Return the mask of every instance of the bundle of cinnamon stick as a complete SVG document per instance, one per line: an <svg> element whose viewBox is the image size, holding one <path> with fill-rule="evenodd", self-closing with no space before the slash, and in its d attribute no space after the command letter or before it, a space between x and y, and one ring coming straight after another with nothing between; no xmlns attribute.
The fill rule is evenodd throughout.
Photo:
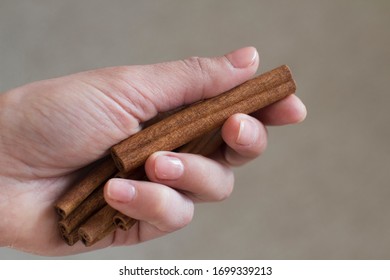
<svg viewBox="0 0 390 280"><path fill-rule="evenodd" d="M229 117L236 113L242 113L249 114L273 103L295 92L296 86L288 67L284 65L252 79L218 96L198 102L183 109L174 111L173 113L160 116L153 121L146 128L117 144L111 148L111 155L96 162L87 174L56 202L55 208L60 218L58 225L61 236L68 245L72 245L80 240L87 246L91 246L111 233L116 230L129 230L137 221L111 208L105 201L103 194L104 185L109 179L117 177L139 180L147 180L143 166L147 158L154 152L164 150L200 154L206 156L215 151L223 142L220 132L220 128Z"/></svg>

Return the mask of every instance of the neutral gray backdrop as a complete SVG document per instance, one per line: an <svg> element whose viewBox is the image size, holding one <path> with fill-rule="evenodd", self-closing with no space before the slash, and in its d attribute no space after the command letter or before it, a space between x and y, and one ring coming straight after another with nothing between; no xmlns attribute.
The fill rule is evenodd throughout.
<svg viewBox="0 0 390 280"><path fill-rule="evenodd" d="M106 249L90 253L67 257L71 259L317 259L389 259L390 255L390 163L389 85L390 75L390 1L315 1L311 0L237 1L183 1L179 0L141 1L112 0L108 1L24 1L0 0L0 92L30 82L99 67L128 64L143 64L180 59L190 56L205 56L220 55L238 47L252 45L258 48L261 58L261 72L283 64L290 65L298 84L298 94L305 102L309 112L307 120L300 125L270 128L269 147L263 156L252 163L236 170L236 188L231 198L221 203L197 205L194 221L186 228L163 238L132 247ZM0 258L7 259L43 258L0 247Z"/></svg>

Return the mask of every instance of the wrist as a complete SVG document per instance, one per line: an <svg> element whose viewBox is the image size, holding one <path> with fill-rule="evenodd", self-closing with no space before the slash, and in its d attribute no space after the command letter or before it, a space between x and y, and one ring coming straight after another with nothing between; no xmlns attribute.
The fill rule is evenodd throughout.
<svg viewBox="0 0 390 280"><path fill-rule="evenodd" d="M10 245L10 232L8 224L9 218L9 210L10 212L9 203L9 196L7 195L9 186L11 186L9 178L5 174L5 170L7 161L6 148L5 150L4 140L7 132L6 131L5 117L6 113L7 93L1 93L0 96L0 217L1 215L0 224L0 247L5 247Z"/></svg>
<svg viewBox="0 0 390 280"><path fill-rule="evenodd" d="M25 222L24 219L24 215L20 216L20 210L23 214L22 208L26 204L24 200L19 198L23 198L24 194L23 190L25 186L23 186L19 180L5 176L0 174L0 243L0 247L6 247L15 246L17 242L21 241L24 235L24 231L22 226Z"/></svg>
<svg viewBox="0 0 390 280"><path fill-rule="evenodd" d="M18 91L14 89L8 92L2 93L0 95L0 181L0 188L4 186L2 177L9 177L7 178L15 177L13 173L19 169L14 158L13 158L11 153L16 150L13 146L15 145L15 141L10 137L12 134L14 129L18 111L17 102Z"/></svg>
<svg viewBox="0 0 390 280"><path fill-rule="evenodd" d="M9 228L9 221L13 211L10 205L10 199L8 195L7 196L8 190L8 179L3 176L0 175L0 213L1 217L0 222L0 247L5 247L10 245L11 235Z"/></svg>

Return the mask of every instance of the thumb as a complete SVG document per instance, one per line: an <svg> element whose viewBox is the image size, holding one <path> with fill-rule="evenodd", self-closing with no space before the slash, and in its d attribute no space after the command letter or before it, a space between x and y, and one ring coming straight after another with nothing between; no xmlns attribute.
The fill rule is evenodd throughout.
<svg viewBox="0 0 390 280"><path fill-rule="evenodd" d="M12 90L2 95L0 102L5 110L0 110L0 114L3 134L9 136L1 138L0 146L9 147L5 152L22 167L29 166L27 175L22 172L22 176L57 176L89 163L105 154L111 146L139 131L141 123L153 118L158 112L163 112L219 94L249 79L256 71L259 60L256 48L246 47L220 57L208 58L194 57L179 61L140 66L127 66L107 68L83 72L63 77L32 83ZM11 169L10 174L24 168L15 168L15 164L7 164Z"/></svg>
<svg viewBox="0 0 390 280"><path fill-rule="evenodd" d="M230 89L247 80L256 72L259 62L258 53L254 47L246 47L234 51L223 56L211 58L193 57L178 61L149 65L108 68L97 70L97 74L104 76L96 80L104 83L98 87L107 95L118 103L129 115L140 123L150 119L160 112L164 112L203 99L212 97ZM112 90L114 84L116 90ZM123 126L122 131L127 130Z"/></svg>

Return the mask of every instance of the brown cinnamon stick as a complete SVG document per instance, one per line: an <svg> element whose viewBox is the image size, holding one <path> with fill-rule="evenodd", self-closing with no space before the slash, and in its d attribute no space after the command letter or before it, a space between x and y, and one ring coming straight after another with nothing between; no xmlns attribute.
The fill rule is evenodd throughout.
<svg viewBox="0 0 390 280"><path fill-rule="evenodd" d="M145 129L112 147L111 152L116 165L120 171L127 172L143 164L148 157L154 152L162 150L173 150L206 133L222 125L225 120L230 116L236 113L251 113L275 102L295 92L296 87L291 75L290 69L286 66L282 66L248 81L237 87L232 89L224 94L219 95L184 109L173 115Z"/></svg>
<svg viewBox="0 0 390 280"><path fill-rule="evenodd" d="M199 137L182 146L177 149L177 152L184 153L188 153L197 154L205 156L208 156L214 152L222 145L223 141L221 134L221 130L218 128L201 137Z"/></svg>
<svg viewBox="0 0 390 280"><path fill-rule="evenodd" d="M202 137L198 137L185 145L177 149L177 152L199 154L204 156L208 156L217 150L221 145L223 141L221 134L220 129L216 129ZM123 230L127 231L135 224L136 220L130 217L129 217L118 211L116 215L114 216L113 221L115 225ZM144 168L137 168L135 172L127 178L138 180L142 179L147 180Z"/></svg>
<svg viewBox="0 0 390 280"><path fill-rule="evenodd" d="M61 236L64 241L70 246L72 246L79 241L79 238L78 231L76 230L73 231L69 233L63 232L61 232Z"/></svg>
<svg viewBox="0 0 390 280"><path fill-rule="evenodd" d="M82 239L84 244L90 246L100 240L107 235L112 232L112 226L110 222L111 216L98 214L98 211L104 207L107 207L105 211L115 212L112 222L116 227L126 231L130 229L136 222L136 220L112 209L109 209L104 199L103 188L105 184L102 184L90 195L73 211L64 219L58 223L62 237L68 245L73 246L80 238L80 231L78 227L95 214L101 217L93 219L101 219L100 222L101 227L97 227L93 226L87 229L87 233L82 232L85 225L81 230L81 234L86 235ZM189 143L178 149L177 152L196 153L206 156L210 153L214 152L223 142L220 134L220 130L217 129L202 137L197 138ZM138 168L130 174L125 175L121 173L117 173L114 177L126 178L136 180L148 180L143 167Z"/></svg>
<svg viewBox="0 0 390 280"><path fill-rule="evenodd" d="M103 191L93 191L108 179L114 177L129 178L139 180L147 179L142 166L147 157L157 150L173 150L177 148L176 152L188 152L208 155L217 149L222 143L222 139L219 128L228 117L235 113L250 113L262 108L295 92L295 84L287 66L282 66L247 82L221 95L195 104L183 109L178 109L158 116L147 124L154 124L138 133L116 145L112 149L113 160L109 158L103 161L92 170L69 192L60 199L56 205L57 212L64 218L59 224L62 237L70 245L74 244L80 238L86 246L90 246L114 231L116 226L127 231L134 224L135 220L120 213L113 209L102 200ZM120 169L119 174L115 165ZM96 213L91 215L91 211ZM84 222L88 215L88 220Z"/></svg>
<svg viewBox="0 0 390 280"><path fill-rule="evenodd" d="M63 218L65 218L74 210L100 185L105 181L111 177L117 170L114 163L110 157L103 160L95 167L88 172L82 180L81 180L75 185L56 202L55 208L58 214Z"/></svg>
<svg viewBox="0 0 390 280"><path fill-rule="evenodd" d="M115 230L115 226L113 222L113 218L117 211L108 205L106 205L94 215L86 222L79 228L78 233L83 243L87 245L91 245L100 240L109 234L114 230Z"/></svg>
<svg viewBox="0 0 390 280"><path fill-rule="evenodd" d="M89 247L93 245L107 236L115 231L118 228L113 224L111 224L101 233L93 240L92 241L82 240L83 244L87 247Z"/></svg>
<svg viewBox="0 0 390 280"><path fill-rule="evenodd" d="M129 230L136 222L137 220L127 216L124 214L120 212L116 212L118 213L113 217L113 221L116 226L125 231Z"/></svg>
<svg viewBox="0 0 390 280"><path fill-rule="evenodd" d="M72 232L90 217L99 210L106 205L106 200L105 202L104 197L103 190L104 184L103 184L97 189L88 197L73 211L64 219L59 222L58 224L61 232L68 234Z"/></svg>

